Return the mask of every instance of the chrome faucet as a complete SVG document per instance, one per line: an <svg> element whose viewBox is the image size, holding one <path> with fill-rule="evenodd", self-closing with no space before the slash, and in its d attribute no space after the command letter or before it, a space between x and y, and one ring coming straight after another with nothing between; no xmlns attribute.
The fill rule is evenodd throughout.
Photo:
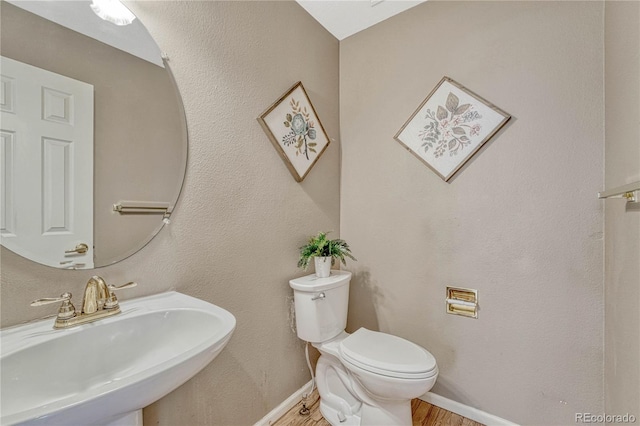
<svg viewBox="0 0 640 426"><path fill-rule="evenodd" d="M82 304L82 308L80 312L76 312L75 308L71 302L72 294L67 292L56 298L48 298L38 299L32 302L30 306L40 306L46 304L58 302L62 302L57 315L54 326L55 329L65 328L94 321L120 313L119 304L114 292L121 289L135 287L138 283L130 282L120 286L107 285L103 278L94 275L86 284Z"/></svg>

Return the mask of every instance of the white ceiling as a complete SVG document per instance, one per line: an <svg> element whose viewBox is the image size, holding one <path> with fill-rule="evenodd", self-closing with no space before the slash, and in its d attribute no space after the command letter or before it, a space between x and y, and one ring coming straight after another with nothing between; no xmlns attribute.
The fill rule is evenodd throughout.
<svg viewBox="0 0 640 426"><path fill-rule="evenodd" d="M97 17L89 6L90 0L61 1L51 0L28 1L22 0L7 0L8 2L52 21L163 67L160 50L140 21L136 19L131 25L120 27L104 21ZM302 7L339 40L341 40L419 4L427 0L296 0Z"/></svg>
<svg viewBox="0 0 640 426"><path fill-rule="evenodd" d="M342 40L356 33L372 26L427 0L295 0L338 40Z"/></svg>

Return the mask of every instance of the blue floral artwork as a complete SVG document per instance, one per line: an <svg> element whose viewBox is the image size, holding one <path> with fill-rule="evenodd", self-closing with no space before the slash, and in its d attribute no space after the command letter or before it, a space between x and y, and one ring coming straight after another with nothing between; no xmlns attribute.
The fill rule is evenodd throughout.
<svg viewBox="0 0 640 426"><path fill-rule="evenodd" d="M314 122L310 118L310 114L306 107L300 107L300 103L293 98L290 99L291 113L286 114L284 123L285 127L291 128L290 132L283 136L282 141L283 145L287 147L292 146L296 149L296 156L302 154L309 161L309 154L317 153L316 147L318 143L310 141L315 140L317 135Z"/></svg>
<svg viewBox="0 0 640 426"><path fill-rule="evenodd" d="M298 82L258 118L265 132L285 163L295 180L299 182L303 180L316 162L326 149L330 141L301 82Z"/></svg>
<svg viewBox="0 0 640 426"><path fill-rule="evenodd" d="M446 182L463 166L465 162L509 120L510 116L503 111L449 78L444 77L395 136L396 140L433 170Z"/></svg>

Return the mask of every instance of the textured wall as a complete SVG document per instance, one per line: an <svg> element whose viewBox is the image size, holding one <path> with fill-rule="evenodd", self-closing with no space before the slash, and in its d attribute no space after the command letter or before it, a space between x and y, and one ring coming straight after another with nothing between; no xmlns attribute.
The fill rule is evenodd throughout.
<svg viewBox="0 0 640 426"><path fill-rule="evenodd" d="M621 200L612 199L605 202L605 411L610 414L633 414L640 419L640 296L640 211L639 204L632 206ZM640 2L613 2L607 1L605 10L605 188L613 188L640 180Z"/></svg>
<svg viewBox="0 0 640 426"><path fill-rule="evenodd" d="M173 289L210 301L231 311L238 319L236 332L222 354L192 380L145 411L145 423L165 425L251 425L309 380L301 343L291 328L289 279L301 274L296 267L298 248L311 233L332 229L339 236L339 163L338 42L294 2L143 2L129 3L169 58L184 100L190 136L189 162L184 190L170 226L140 252L119 264L94 271L113 284L135 279L139 286L122 294L123 299ZM255 118L297 80L302 80L329 136L335 139L302 184L296 184ZM54 313L54 307L29 308L29 302L38 297L56 295L69 290L78 297L91 272L54 270L34 264L4 250L2 258L2 326Z"/></svg>
<svg viewBox="0 0 640 426"><path fill-rule="evenodd" d="M184 142L180 112L171 80L166 70L155 65L23 10L9 3L1 2L1 55L94 85L95 124L94 129L94 259L97 266L109 265L138 249L156 232L161 222L157 215L121 215L113 212L112 205L121 200L160 201L173 202L179 192L184 172Z"/></svg>
<svg viewBox="0 0 640 426"><path fill-rule="evenodd" d="M341 234L352 246L358 261L349 268L356 273L352 286L349 329L365 325L402 336L429 348L437 360L441 371L433 392L522 424L574 424L574 413L603 411L603 221L602 202L595 197L603 183L603 3L586 2L429 2L342 41L340 56L340 89L342 153ZM514 118L447 184L392 138L443 75L447 75L509 112ZM449 285L478 289L481 309L477 320L444 314L445 287Z"/></svg>

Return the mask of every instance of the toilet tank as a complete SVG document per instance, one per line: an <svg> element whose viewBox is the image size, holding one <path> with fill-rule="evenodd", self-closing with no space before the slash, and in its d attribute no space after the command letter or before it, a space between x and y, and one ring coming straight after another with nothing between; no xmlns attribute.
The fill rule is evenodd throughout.
<svg viewBox="0 0 640 426"><path fill-rule="evenodd" d="M341 333L346 327L349 293L349 285L352 273L345 271L332 270L330 276L326 278L318 278L314 274L294 279L289 282L294 291L294 297L296 324L298 337L306 342L319 343L329 340Z"/></svg>

